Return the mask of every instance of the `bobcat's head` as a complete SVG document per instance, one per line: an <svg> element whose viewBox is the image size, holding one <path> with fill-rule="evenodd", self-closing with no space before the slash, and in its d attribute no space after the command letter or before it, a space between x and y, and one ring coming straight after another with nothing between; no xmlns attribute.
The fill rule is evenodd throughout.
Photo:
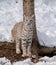
<svg viewBox="0 0 56 65"><path fill-rule="evenodd" d="M24 15L24 26L29 29L33 29L34 23L34 15L33 15L30 17Z"/></svg>

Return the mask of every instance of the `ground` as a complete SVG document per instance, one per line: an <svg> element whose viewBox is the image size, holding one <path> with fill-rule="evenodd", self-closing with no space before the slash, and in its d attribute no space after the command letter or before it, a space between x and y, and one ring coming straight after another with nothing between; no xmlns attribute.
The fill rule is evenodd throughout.
<svg viewBox="0 0 56 65"><path fill-rule="evenodd" d="M23 60L27 58L29 57L22 58L24 57L20 56L23 54L18 54L20 55L16 54L15 45L15 43L4 42L0 42L1 43L0 46L0 58L3 57L5 57L9 59L10 61L11 59L11 62ZM34 55L34 50L36 55L37 54L36 45L35 48L32 52Z"/></svg>
<svg viewBox="0 0 56 65"><path fill-rule="evenodd" d="M35 60L34 59L28 58L22 58L20 53L20 55L17 55L15 52L15 44L13 43L9 43L9 44L6 42L2 43L4 42L0 42L1 43L0 46L0 65L56 65L56 56L49 57L45 56L38 59L39 60L35 63L31 62Z"/></svg>
<svg viewBox="0 0 56 65"><path fill-rule="evenodd" d="M25 59L21 57L21 54L19 55L16 54L15 51L16 53L15 48L15 44L9 43L11 44L6 43L2 43L2 45L0 45L0 58L3 57L5 57L9 59L10 60L12 61L10 62L17 61Z"/></svg>
<svg viewBox="0 0 56 65"><path fill-rule="evenodd" d="M16 49L15 48L16 44L14 43L4 42L0 42L0 59L2 57L6 57L8 59L12 62L24 60L28 58L28 57L23 58L21 55L22 55L22 53L20 54L16 54ZM36 58L32 58L33 63L34 62L38 62L39 60L38 59L44 56L50 56L51 57L55 55L56 53L56 48L52 48L44 47L40 46L35 43L34 45L32 42L32 46L31 49L32 55L36 55ZM39 52L39 56L38 54ZM34 41L33 40L33 42L34 42Z"/></svg>

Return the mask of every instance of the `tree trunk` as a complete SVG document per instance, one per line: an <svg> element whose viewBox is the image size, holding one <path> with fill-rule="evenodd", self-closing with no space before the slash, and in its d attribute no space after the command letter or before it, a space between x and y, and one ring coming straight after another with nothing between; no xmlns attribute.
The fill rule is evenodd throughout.
<svg viewBox="0 0 56 65"><path fill-rule="evenodd" d="M32 15L36 15L35 14L34 9L34 0L23 0L23 16L25 15L26 16L31 17ZM39 45L38 37L37 39L36 25L35 20L35 16L34 17L34 27L33 36L33 40L34 42L38 42ZM25 17L23 17L23 18L24 18ZM24 19L23 20L24 22Z"/></svg>

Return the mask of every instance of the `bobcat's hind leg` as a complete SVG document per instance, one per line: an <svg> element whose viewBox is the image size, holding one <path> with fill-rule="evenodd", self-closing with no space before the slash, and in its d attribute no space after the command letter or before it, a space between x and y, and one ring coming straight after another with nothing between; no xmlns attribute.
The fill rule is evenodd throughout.
<svg viewBox="0 0 56 65"><path fill-rule="evenodd" d="M19 39L17 40L16 41L16 53L19 54L21 53L20 46L21 42L20 44L20 39Z"/></svg>

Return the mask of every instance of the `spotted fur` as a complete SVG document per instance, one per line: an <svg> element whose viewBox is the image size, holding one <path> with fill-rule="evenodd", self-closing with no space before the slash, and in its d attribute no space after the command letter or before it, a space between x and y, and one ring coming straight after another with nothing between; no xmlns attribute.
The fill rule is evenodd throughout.
<svg viewBox="0 0 56 65"><path fill-rule="evenodd" d="M22 56L24 57L27 56L31 56L31 50L32 38L33 34L34 20L34 15L33 15L30 17L24 16L25 20L24 18L24 22L22 22L15 24L15 25L12 30L12 36L14 40L16 43L16 52L17 54L21 53L20 49L20 45L23 52Z"/></svg>

